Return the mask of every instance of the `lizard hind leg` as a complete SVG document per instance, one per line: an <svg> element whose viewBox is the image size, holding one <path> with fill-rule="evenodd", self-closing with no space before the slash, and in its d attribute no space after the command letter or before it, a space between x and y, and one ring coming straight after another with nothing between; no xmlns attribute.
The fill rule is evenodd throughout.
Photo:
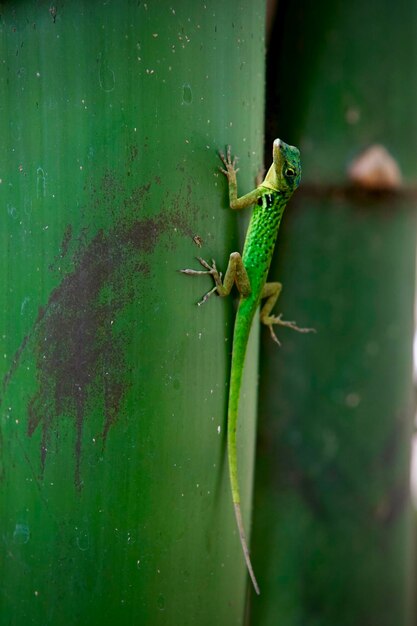
<svg viewBox="0 0 417 626"><path fill-rule="evenodd" d="M296 322L283 320L281 314L277 315L271 315L271 312L274 306L277 301L282 289L282 284L278 282L265 283L261 296L262 299L266 299L265 303L261 309L260 314L260 321L269 328L273 340L280 346L281 344L276 335L273 328L274 325L278 325L289 328L298 332L303 333L316 332L315 328L301 328L297 326Z"/></svg>
<svg viewBox="0 0 417 626"><path fill-rule="evenodd" d="M188 275L212 275L215 284L213 288L204 295L202 299L198 302L198 306L204 304L213 293L216 293L222 297L228 296L235 282L241 295L245 297L249 295L251 291L250 285L250 281L243 263L240 253L236 252L231 252L228 265L223 281L222 278L222 273L218 271L214 259L211 265L200 257L197 257L198 262L206 269L202 270L183 269L179 271Z"/></svg>

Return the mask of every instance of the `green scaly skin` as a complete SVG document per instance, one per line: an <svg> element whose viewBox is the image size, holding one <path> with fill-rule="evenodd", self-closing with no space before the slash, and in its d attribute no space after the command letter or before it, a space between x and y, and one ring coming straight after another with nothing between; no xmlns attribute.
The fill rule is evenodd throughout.
<svg viewBox="0 0 417 626"><path fill-rule="evenodd" d="M229 294L235 283L241 295L234 327L233 345L228 408L228 451L229 471L232 496L240 539L246 563L256 593L260 593L251 562L241 513L238 477L236 436L237 429L239 401L245 357L250 331L255 313L262 299L267 299L260 313L260 321L269 327L273 339L279 344L272 325L285 326L301 332L308 332L314 329L299 329L295 323L282 320L280 316L270 315L281 290L281 283L267 283L266 281L283 212L288 201L300 182L301 176L300 154L298 149L277 139L273 143L273 162L263 182L251 192L239 198L237 194L236 167L236 159L232 160L229 146L226 156L220 153L225 169L220 168L228 179L230 208L241 209L251 205L255 205L247 233L242 256L237 252L232 252L223 282L214 260L210 266L204 259L197 258L206 270L200 271L188 269L180 271L190 275L211 274L216 284L198 304L203 304L213 292L223 297Z"/></svg>

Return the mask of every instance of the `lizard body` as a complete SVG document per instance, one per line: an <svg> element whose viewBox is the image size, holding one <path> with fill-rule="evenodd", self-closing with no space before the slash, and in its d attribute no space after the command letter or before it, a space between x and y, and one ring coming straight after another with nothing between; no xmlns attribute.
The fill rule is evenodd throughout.
<svg viewBox="0 0 417 626"><path fill-rule="evenodd" d="M209 265L203 258L197 258L206 270L200 271L188 269L180 271L190 275L210 274L214 278L215 285L202 299L198 304L203 304L213 292L221 296L227 296L235 283L240 293L240 298L234 327L228 408L227 437L229 472L233 503L241 543L247 567L256 593L260 592L252 566L241 513L238 477L236 433L237 429L239 401L246 350L253 319L262 299L266 299L260 313L260 321L269 327L273 340L280 344L273 329L273 325L282 325L301 332L308 332L313 329L302 329L297 327L295 323L282 320L280 316L271 315L272 309L278 298L282 287L280 283L266 281L283 212L288 201L300 182L301 175L300 154L298 149L277 139L273 143L273 162L264 180L251 192L239 198L237 194L236 165L236 158L232 161L229 147L226 155L219 153L225 168L220 168L229 180L229 200L231 209L241 209L254 204L254 209L247 232L242 257L237 251L231 254L223 281L214 261Z"/></svg>

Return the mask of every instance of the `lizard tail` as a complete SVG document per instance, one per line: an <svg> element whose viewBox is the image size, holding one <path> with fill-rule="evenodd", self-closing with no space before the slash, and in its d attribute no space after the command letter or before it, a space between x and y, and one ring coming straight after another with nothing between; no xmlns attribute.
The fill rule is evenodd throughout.
<svg viewBox="0 0 417 626"><path fill-rule="evenodd" d="M253 569L248 548L246 537L244 529L242 516L241 512L240 503L234 502L235 515L239 532L240 539L248 571L254 587L255 591L259 596L260 590Z"/></svg>
<svg viewBox="0 0 417 626"><path fill-rule="evenodd" d="M238 479L237 454L236 434L237 428L239 399L242 380L243 366L250 327L250 324L245 324L243 328L239 323L239 312L235 324L230 382L228 413L228 459L230 482L237 526L247 568L255 590L258 595L260 594L259 588L253 569L250 557L247 540L244 528L240 504L240 493Z"/></svg>

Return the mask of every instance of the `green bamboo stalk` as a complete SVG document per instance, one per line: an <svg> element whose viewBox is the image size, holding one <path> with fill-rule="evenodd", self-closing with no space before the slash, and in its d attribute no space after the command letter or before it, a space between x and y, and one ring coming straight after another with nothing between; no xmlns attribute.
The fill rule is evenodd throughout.
<svg viewBox="0 0 417 626"><path fill-rule="evenodd" d="M264 30L264 3L253 3L242 13L236 1L201 4L186 0L170 5L153 0L124 2L3 3L0 18L0 137L1 265L0 321L2 346L0 529L0 625L161 624L183 625L240 624L244 613L246 572L233 516L225 453L225 415L233 317L233 303L214 299L201 309L194 305L211 282L189 280L175 270L192 265L194 256L214 257L222 268L233 246L237 247L237 217L227 210L227 184L218 170L217 150L230 143L241 158L241 191L249 190L262 159ZM256 393L256 342L246 380L245 424L239 436L245 521L249 529Z"/></svg>
<svg viewBox="0 0 417 626"><path fill-rule="evenodd" d="M410 624L410 565L412 550L410 530L409 465L412 416L412 350L415 267L415 201L402 188L395 194L354 192L348 188L347 168L364 147L377 143L385 145L401 168L407 185L415 185L416 115L417 85L409 63L414 54L415 5L406 0L393 7L389 2L348 3L323 1L308 5L299 1L282 6L271 38L268 113L270 133L301 146L304 183L287 210L272 275L285 284L280 307L286 317L317 328L317 336L282 335L283 348L278 352L265 336L262 348L259 461L255 491L255 565L264 594L262 603L252 602L252 623L258 626L276 625L353 626L394 626Z"/></svg>

